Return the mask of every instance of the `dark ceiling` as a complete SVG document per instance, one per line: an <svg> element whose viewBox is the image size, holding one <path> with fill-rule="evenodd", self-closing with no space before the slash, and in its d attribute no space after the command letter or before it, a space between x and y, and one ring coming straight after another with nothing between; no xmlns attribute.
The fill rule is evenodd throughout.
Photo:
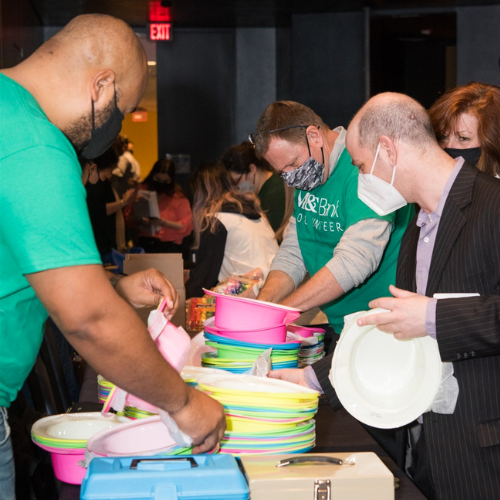
<svg viewBox="0 0 500 500"><path fill-rule="evenodd" d="M411 9L448 9L457 6L498 4L500 1L448 0L242 0L227 1L215 0L154 0L31 0L43 24L47 26L62 26L77 15L84 13L103 13L113 15L126 21L134 27L144 27L150 20L150 7L160 7L160 14L168 17L178 27L256 27L285 26L290 25L292 14L316 13L359 10L366 6L377 12L390 9L398 10ZM168 8L159 6L160 2Z"/></svg>

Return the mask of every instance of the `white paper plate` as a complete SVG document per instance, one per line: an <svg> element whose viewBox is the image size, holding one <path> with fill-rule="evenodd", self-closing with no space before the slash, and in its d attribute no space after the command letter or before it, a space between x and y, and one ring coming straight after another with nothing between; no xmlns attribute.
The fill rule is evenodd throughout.
<svg viewBox="0 0 500 500"><path fill-rule="evenodd" d="M330 374L330 379L344 408L359 421L377 428L393 428L405 425L415 420L430 407L440 384L442 364L436 340L426 337L402 341L395 339L392 334L382 332L372 325L360 328L354 320L343 332L337 345ZM360 316L366 316L387 311L381 309L375 309Z"/></svg>
<svg viewBox="0 0 500 500"><path fill-rule="evenodd" d="M284 393L289 394L319 394L318 391L289 382L281 380L247 375L208 375L198 379L198 383L210 387L235 391L246 392Z"/></svg>
<svg viewBox="0 0 500 500"><path fill-rule="evenodd" d="M38 436L50 439L86 440L98 432L111 428L129 421L128 419L111 414L102 415L99 411L98 412L84 413L65 414L50 416L40 419L32 426L32 432Z"/></svg>

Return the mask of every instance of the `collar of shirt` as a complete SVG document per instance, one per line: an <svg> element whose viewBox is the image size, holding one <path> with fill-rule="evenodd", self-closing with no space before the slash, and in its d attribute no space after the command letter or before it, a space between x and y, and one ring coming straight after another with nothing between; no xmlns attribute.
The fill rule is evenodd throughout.
<svg viewBox="0 0 500 500"><path fill-rule="evenodd" d="M453 184L464 163L464 159L460 156L456 162L455 166L447 181L442 193L436 210L429 214L422 209L420 210L416 224L421 228L420 234L420 238L426 237L437 227L450 191Z"/></svg>
<svg viewBox="0 0 500 500"><path fill-rule="evenodd" d="M345 148L346 130L344 127L340 126L334 129L339 135L335 141L332 151L330 155L328 164L329 172L328 177L331 176L340 157L342 153Z"/></svg>

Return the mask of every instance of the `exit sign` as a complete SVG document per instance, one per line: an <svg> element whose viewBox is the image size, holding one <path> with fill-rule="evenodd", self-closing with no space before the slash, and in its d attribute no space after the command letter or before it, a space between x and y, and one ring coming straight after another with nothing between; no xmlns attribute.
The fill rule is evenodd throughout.
<svg viewBox="0 0 500 500"><path fill-rule="evenodd" d="M171 41L173 38L173 28L171 23L150 23L149 30L150 40L155 41Z"/></svg>

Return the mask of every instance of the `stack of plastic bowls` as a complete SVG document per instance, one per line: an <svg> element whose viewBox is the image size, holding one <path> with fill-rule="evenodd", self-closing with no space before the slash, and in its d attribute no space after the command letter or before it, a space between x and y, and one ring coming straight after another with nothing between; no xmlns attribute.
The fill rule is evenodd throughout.
<svg viewBox="0 0 500 500"><path fill-rule="evenodd" d="M235 373L242 373L247 371L252 367L255 360L267 349L272 348L271 359L272 369L289 368L297 367L300 341L287 342L287 324L295 320L300 314L300 310L280 305L206 291L207 294L216 297L215 316L204 322L205 337L208 345L217 351L202 354L202 366L222 369Z"/></svg>
<svg viewBox="0 0 500 500"><path fill-rule="evenodd" d="M312 364L321 359L325 356L324 347L324 338L325 330L321 328L311 327L306 327L293 325L289 325L287 329L289 337L300 340L302 344L298 354L298 364L301 368Z"/></svg>
<svg viewBox="0 0 500 500"><path fill-rule="evenodd" d="M63 414L51 416L40 419L33 426L31 432L33 442L38 446L51 454L54 472L56 477L63 482L74 484L81 484L86 470L77 463L84 459L85 448L88 440L95 434L103 430L109 429L125 423L128 419L111 414L92 413Z"/></svg>
<svg viewBox="0 0 500 500"><path fill-rule="evenodd" d="M98 380L98 394L99 402L104 404L106 401L110 392L115 386L114 384L108 381L103 377L99 374L97 378Z"/></svg>
<svg viewBox="0 0 500 500"><path fill-rule="evenodd" d="M140 419L150 417L158 414L156 413L149 412L133 406L125 406L124 409L124 415L129 418L134 420L136 419Z"/></svg>
<svg viewBox="0 0 500 500"><path fill-rule="evenodd" d="M315 443L315 423L313 418L317 410L319 394L317 391L284 381L246 375L209 375L198 380L198 388L223 404L226 416L227 430L220 444L220 452L238 455L260 453L268 454L291 453L302 453L311 449Z"/></svg>
<svg viewBox="0 0 500 500"><path fill-rule="evenodd" d="M271 356L272 369L288 368L293 368L298 366L298 359L299 349L301 345L301 341L279 343L275 344L237 341L223 336L208 333L212 328L206 327L205 337L207 345L216 349L218 353L206 353L202 355L202 365L209 367L216 367L220 369L224 369L233 373L242 373L251 369L257 357L268 349L272 347Z"/></svg>

